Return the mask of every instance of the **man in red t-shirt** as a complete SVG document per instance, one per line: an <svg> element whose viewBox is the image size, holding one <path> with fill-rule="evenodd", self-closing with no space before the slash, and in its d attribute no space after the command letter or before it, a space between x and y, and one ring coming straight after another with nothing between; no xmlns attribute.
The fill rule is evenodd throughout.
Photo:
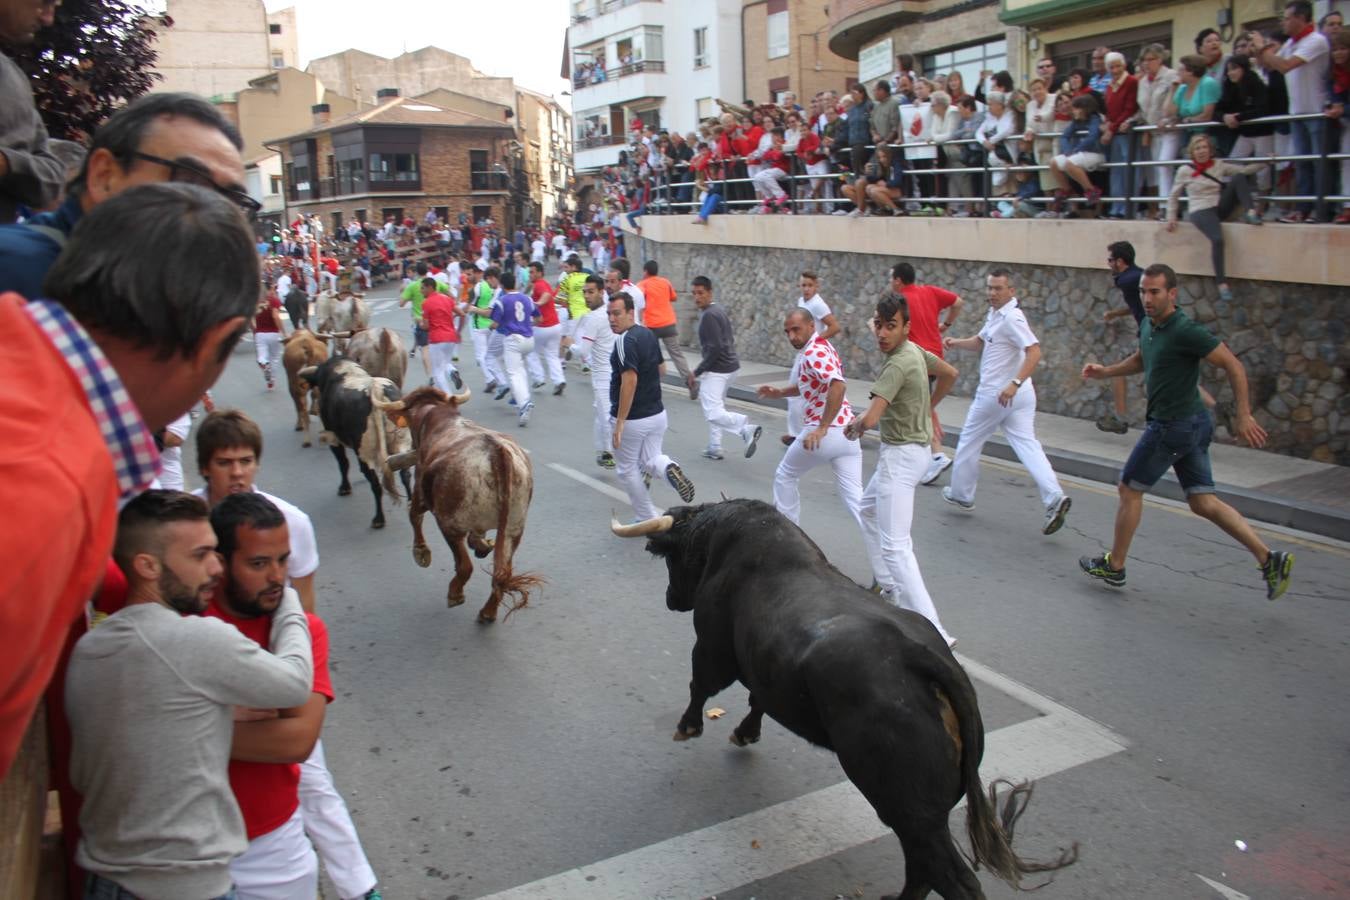
<svg viewBox="0 0 1350 900"><path fill-rule="evenodd" d="M458 304L449 296L439 291L440 285L436 278L426 277L421 280L421 288L424 295L421 308L422 318L428 337L427 355L434 385L446 393L459 393L463 387L463 382L454 361L461 339L454 323L458 314Z"/></svg>
<svg viewBox="0 0 1350 900"><path fill-rule="evenodd" d="M299 800L300 764L309 758L320 736L327 705L334 698L328 668L329 641L325 624L309 612L315 681L308 701L300 707L278 710L237 710L229 770L230 783L244 820L249 848L230 864L230 874L241 897L315 897L318 892L318 860L303 825ZM261 493L243 492L226 498L212 510L211 521L225 569L219 589L204 614L224 620L266 649L271 631L271 616L280 604L286 587L289 532L283 513Z"/></svg>
<svg viewBox="0 0 1350 900"><path fill-rule="evenodd" d="M320 258L320 276L321 284L326 285L328 289L334 292L338 291L338 284L339 262L335 257L330 254Z"/></svg>
<svg viewBox="0 0 1350 900"><path fill-rule="evenodd" d="M908 306L910 327L909 340L923 349L943 359L942 339L961 311L964 302L957 294L931 285L917 285L915 268L907 262L900 262L892 268L892 291L905 297ZM933 415L932 459L920 482L925 485L932 485L952 464L952 459L943 451L941 426L935 408ZM947 310L945 317L939 317L942 310Z"/></svg>
<svg viewBox="0 0 1350 900"><path fill-rule="evenodd" d="M276 365L281 360L284 331L281 315L283 304L274 291L268 289L266 294L259 302L252 324L257 363L264 376L267 391L273 390Z"/></svg>
<svg viewBox="0 0 1350 900"><path fill-rule="evenodd" d="M547 373L548 379L554 386L554 396L561 395L567 386L561 356L561 341L564 329L560 319L553 289L545 278L543 262L537 261L529 264L529 274L531 283L530 294L537 311L534 321L535 354Z"/></svg>

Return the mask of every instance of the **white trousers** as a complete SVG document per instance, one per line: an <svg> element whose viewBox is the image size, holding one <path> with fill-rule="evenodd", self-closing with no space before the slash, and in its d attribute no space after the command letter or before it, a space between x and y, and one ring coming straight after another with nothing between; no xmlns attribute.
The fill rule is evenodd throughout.
<svg viewBox="0 0 1350 900"><path fill-rule="evenodd" d="M507 379L504 373L497 364L497 360L489 352L493 333L487 329L474 329L470 331L476 362L485 379L485 383L494 383L500 386L505 384Z"/></svg>
<svg viewBox="0 0 1350 900"><path fill-rule="evenodd" d="M609 392L611 376L608 368L601 370L591 368L591 381L593 392L593 434L596 453L613 452L612 441L612 420L609 414Z"/></svg>
<svg viewBox="0 0 1350 900"><path fill-rule="evenodd" d="M238 900L314 900L318 892L318 859L306 834L301 809L299 805L291 818L277 828L250 841L245 852L230 862L229 871L236 888Z"/></svg>
<svg viewBox="0 0 1350 900"><path fill-rule="evenodd" d="M450 342L430 343L427 349L431 370L431 377L436 387L448 394L456 393L452 380L452 373L458 371L453 359L460 345Z"/></svg>
<svg viewBox="0 0 1350 900"><path fill-rule="evenodd" d="M788 434L795 437L801 433L804 427L803 423L805 406L803 398L799 395L787 397L787 413L786 418ZM799 379L800 375L800 359L795 359L790 371L790 381L800 389Z"/></svg>
<svg viewBox="0 0 1350 900"><path fill-rule="evenodd" d="M326 763L321 739L309 757L301 766L299 796L304 827L320 857L327 872L341 898L360 898L376 886L377 879L369 863L344 800L335 787Z"/></svg>
<svg viewBox="0 0 1350 900"><path fill-rule="evenodd" d="M667 413L663 410L655 415L625 422L620 446L614 450L617 475L625 488L638 520L650 519L658 515L642 476L645 472L655 479L664 479L667 467L674 461L662 452L662 443L667 427Z"/></svg>
<svg viewBox="0 0 1350 900"><path fill-rule="evenodd" d="M263 367L266 379L270 381L274 380L277 370L276 364L280 361L282 354L282 345L280 332L254 332L256 357L258 364Z"/></svg>
<svg viewBox="0 0 1350 900"><path fill-rule="evenodd" d="M503 345L504 365L518 411L523 411L530 400L530 385L527 375L526 359L534 348L534 338L512 334L503 337Z"/></svg>
<svg viewBox="0 0 1350 900"><path fill-rule="evenodd" d="M769 199L777 200L788 196L779 182L788 178L788 174L775 166L768 166L756 173L751 179L755 187Z"/></svg>
<svg viewBox="0 0 1350 900"><path fill-rule="evenodd" d="M743 436L749 421L745 415L728 411L725 406L725 397L730 384L738 372L724 373L705 372L699 378L699 399L705 420L709 423L709 437L708 448L713 449L720 449L722 445L722 431L727 430Z"/></svg>
<svg viewBox="0 0 1350 900"><path fill-rule="evenodd" d="M338 289L338 278L337 274L329 272L325 270L320 275L320 283L324 285L324 289L329 290L336 293Z"/></svg>
<svg viewBox="0 0 1350 900"><path fill-rule="evenodd" d="M860 526L862 522L860 517L862 457L861 442L848 440L844 435L842 427L831 427L818 447L811 451L806 450L800 438L788 448L775 473L773 487L774 506L786 517L799 525L800 509L800 478L812 469L828 463L833 468L838 493L846 508Z"/></svg>
<svg viewBox="0 0 1350 900"><path fill-rule="evenodd" d="M1177 132L1167 131L1165 132L1154 132L1149 148L1151 157L1154 161L1175 160L1180 149L1181 135ZM1168 165L1142 169L1141 174L1145 176L1147 183L1157 185L1160 198L1166 198L1170 192L1173 183L1176 167Z"/></svg>
<svg viewBox="0 0 1350 900"><path fill-rule="evenodd" d="M532 358L537 366L542 362L543 369L547 371L548 379L554 386L566 382L560 355L560 343L563 336L563 325L558 325L547 327L534 326L535 351ZM537 380L542 380L542 375Z"/></svg>
<svg viewBox="0 0 1350 900"><path fill-rule="evenodd" d="M996 392L978 390L970 406L960 436L952 469L950 489L953 497L964 502L973 502L978 480L980 454L987 440L1001 428L1009 444L1038 487L1043 507L1048 507L1064 494L1034 430L1036 396L1033 386L1027 381L1007 408L999 404Z"/></svg>
<svg viewBox="0 0 1350 900"><path fill-rule="evenodd" d="M952 639L943 627L924 583L915 554L911 535L915 490L931 459L929 448L921 444L890 444L882 443L876 469L863 494L861 509L862 530L874 576L890 602L899 607L919 613L929 620L949 644Z"/></svg>

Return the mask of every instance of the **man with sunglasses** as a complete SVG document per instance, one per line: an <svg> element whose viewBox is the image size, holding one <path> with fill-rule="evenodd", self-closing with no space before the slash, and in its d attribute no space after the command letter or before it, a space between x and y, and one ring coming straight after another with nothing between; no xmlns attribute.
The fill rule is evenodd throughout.
<svg viewBox="0 0 1350 900"><path fill-rule="evenodd" d="M23 224L0 224L0 292L14 291L28 298L42 296L42 282L78 221L95 207L132 186L160 182L185 182L215 191L240 208L251 221L261 206L245 191L240 133L208 101L188 93L156 93L142 96L111 116L96 133L82 170L69 187L67 200L55 211L38 215Z"/></svg>
<svg viewBox="0 0 1350 900"><path fill-rule="evenodd" d="M1057 67L1053 59L1047 57L1039 60L1036 65L1036 77L1044 80L1048 87L1048 92L1053 95L1058 92L1066 80L1065 76L1056 74Z"/></svg>

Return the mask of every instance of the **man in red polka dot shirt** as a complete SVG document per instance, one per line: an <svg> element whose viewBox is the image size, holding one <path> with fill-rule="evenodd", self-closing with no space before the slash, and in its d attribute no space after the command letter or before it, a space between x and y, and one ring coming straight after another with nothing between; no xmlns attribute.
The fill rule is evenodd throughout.
<svg viewBox="0 0 1350 900"><path fill-rule="evenodd" d="M845 438L844 429L854 416L845 396L846 381L838 354L830 343L816 332L814 319L808 309L798 308L788 313L784 325L785 334L798 354L793 366L794 383L784 388L761 386L757 393L764 398L800 398L803 412L803 431L789 447L775 474L773 493L776 508L795 523L800 522L800 477L813 468L828 463L833 469L839 494L849 512L860 525L859 510L862 492L862 457L860 443Z"/></svg>

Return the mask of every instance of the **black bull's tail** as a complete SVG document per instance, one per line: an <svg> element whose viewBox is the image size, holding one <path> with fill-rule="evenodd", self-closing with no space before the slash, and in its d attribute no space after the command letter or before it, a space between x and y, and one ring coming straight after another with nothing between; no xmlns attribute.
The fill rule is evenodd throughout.
<svg viewBox="0 0 1350 900"><path fill-rule="evenodd" d="M1022 890L1021 879L1026 874L1057 871L1074 863L1078 857L1077 843L1067 850L1061 849L1057 859L1049 862L1028 861L1018 856L1012 848L1015 826L1030 801L1034 786L1031 782L1014 783L1006 779L997 779L985 789L980 780L979 767L983 744L982 728L968 682L961 687L951 682L950 672L937 676L941 688L956 715L961 741L961 775L967 806L967 830L972 852L970 862L977 870L981 865L1012 886ZM997 792L1001 785L1010 788L1000 808Z"/></svg>
<svg viewBox="0 0 1350 900"><path fill-rule="evenodd" d="M517 610L528 605L530 591L543 586L545 578L531 573L512 574L513 557L519 546L508 530L515 470L512 454L499 440L494 445L492 453L492 468L498 484L499 512L493 558L493 591L501 596L513 595L519 598L517 602L510 604L503 621ZM532 492L532 483L526 487Z"/></svg>

